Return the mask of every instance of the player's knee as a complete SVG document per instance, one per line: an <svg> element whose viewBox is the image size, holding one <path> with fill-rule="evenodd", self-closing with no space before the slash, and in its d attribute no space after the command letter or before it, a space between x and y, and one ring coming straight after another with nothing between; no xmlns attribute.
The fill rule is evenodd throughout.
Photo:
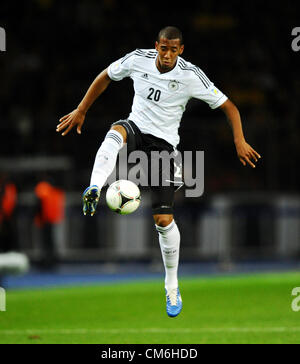
<svg viewBox="0 0 300 364"><path fill-rule="evenodd" d="M156 225L163 227L165 227L169 225L173 220L173 215L171 214L156 214L158 215L153 215L154 220Z"/></svg>
<svg viewBox="0 0 300 364"><path fill-rule="evenodd" d="M123 142L126 143L127 141L127 133L125 128L121 125L113 125L111 128L111 130L115 130L119 132L122 136L123 138Z"/></svg>

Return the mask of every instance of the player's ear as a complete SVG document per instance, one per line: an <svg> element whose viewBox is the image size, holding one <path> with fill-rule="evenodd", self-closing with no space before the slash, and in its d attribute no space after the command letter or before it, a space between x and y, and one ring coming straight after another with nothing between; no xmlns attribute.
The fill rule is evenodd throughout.
<svg viewBox="0 0 300 364"><path fill-rule="evenodd" d="M158 52L158 42L156 40L155 44L155 48Z"/></svg>
<svg viewBox="0 0 300 364"><path fill-rule="evenodd" d="M184 49L184 45L181 45L180 47L179 54L181 55L183 53Z"/></svg>

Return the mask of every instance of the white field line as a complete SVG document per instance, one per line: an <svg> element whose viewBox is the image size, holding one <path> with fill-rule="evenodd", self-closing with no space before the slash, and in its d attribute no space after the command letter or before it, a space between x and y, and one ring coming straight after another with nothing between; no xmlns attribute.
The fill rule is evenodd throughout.
<svg viewBox="0 0 300 364"><path fill-rule="evenodd" d="M49 335L54 334L63 335L67 335L106 334L150 334L155 333L178 334L203 333L269 333L292 332L300 332L300 326L298 327L240 327L232 327L200 328L190 329L186 328L170 329L160 328L134 329L126 328L104 329L86 329L82 328L78 329L43 329L3 330L0 329L0 339L2 335L35 335L33 334L42 335Z"/></svg>

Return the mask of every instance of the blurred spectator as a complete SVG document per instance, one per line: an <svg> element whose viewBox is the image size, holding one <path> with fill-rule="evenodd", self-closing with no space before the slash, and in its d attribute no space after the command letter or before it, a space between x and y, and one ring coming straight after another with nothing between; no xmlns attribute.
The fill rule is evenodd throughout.
<svg viewBox="0 0 300 364"><path fill-rule="evenodd" d="M43 268L54 268L57 262L57 258L54 240L54 225L60 223L64 219L65 201L65 193L60 189L55 187L46 181L40 181L35 188L35 192L39 202L39 209L37 214L35 217L35 224L39 227L41 231L42 251L42 255L40 265Z"/></svg>
<svg viewBox="0 0 300 364"><path fill-rule="evenodd" d="M14 219L14 214L16 206L17 200L17 189L14 183L10 182L7 177L2 175L0 178L0 252L6 252L14 250L17 250L17 244L15 232Z"/></svg>

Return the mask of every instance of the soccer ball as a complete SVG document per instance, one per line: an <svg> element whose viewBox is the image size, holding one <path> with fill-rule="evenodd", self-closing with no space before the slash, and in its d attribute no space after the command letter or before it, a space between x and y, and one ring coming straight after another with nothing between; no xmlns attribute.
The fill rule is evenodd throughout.
<svg viewBox="0 0 300 364"><path fill-rule="evenodd" d="M107 190L106 197L106 202L110 209L122 215L126 215L132 213L139 207L141 200L140 190L136 184L128 180L118 180L110 185Z"/></svg>

